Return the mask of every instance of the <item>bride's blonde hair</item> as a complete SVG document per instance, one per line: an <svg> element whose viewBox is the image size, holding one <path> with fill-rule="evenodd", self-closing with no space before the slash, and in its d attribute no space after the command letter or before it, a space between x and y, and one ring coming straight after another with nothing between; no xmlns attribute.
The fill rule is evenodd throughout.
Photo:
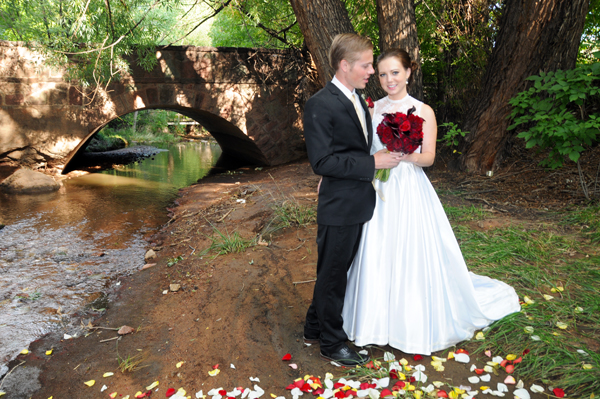
<svg viewBox="0 0 600 399"><path fill-rule="evenodd" d="M414 73L418 70L419 66L416 62L412 61L410 55L404 50L397 48L393 48L383 52L378 56L377 60L377 64L386 59L392 57L394 57L399 60L402 65L405 69L410 69L411 73L408 79L408 84L412 83Z"/></svg>

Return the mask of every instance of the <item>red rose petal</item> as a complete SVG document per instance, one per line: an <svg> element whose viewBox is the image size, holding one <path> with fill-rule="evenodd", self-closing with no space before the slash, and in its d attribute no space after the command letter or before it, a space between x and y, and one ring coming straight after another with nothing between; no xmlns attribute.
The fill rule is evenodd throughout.
<svg viewBox="0 0 600 399"><path fill-rule="evenodd" d="M305 382L303 382L305 381L301 379L299 380L294 382L294 385L299 388L302 388Z"/></svg>
<svg viewBox="0 0 600 399"><path fill-rule="evenodd" d="M227 392L226 390L219 390L218 393L219 395L224 396L228 393Z"/></svg>
<svg viewBox="0 0 600 399"><path fill-rule="evenodd" d="M437 397L449 398L448 397L448 396L447 392L443 390L439 390L437 393Z"/></svg>
<svg viewBox="0 0 600 399"><path fill-rule="evenodd" d="M284 361L292 360L290 359L292 358L291 354L288 353L284 355L282 359Z"/></svg>
<svg viewBox="0 0 600 399"><path fill-rule="evenodd" d="M393 379L397 379L399 378L396 371L395 370L391 370L389 373L389 377Z"/></svg>
<svg viewBox="0 0 600 399"><path fill-rule="evenodd" d="M508 360L505 359L501 361L500 364L501 367L506 367L507 363L508 365Z"/></svg>
<svg viewBox="0 0 600 399"><path fill-rule="evenodd" d="M319 388L313 391L313 395L316 396L320 395L325 392L323 388Z"/></svg>
<svg viewBox="0 0 600 399"><path fill-rule="evenodd" d="M403 381L397 381L394 385L394 387L404 388L406 385L407 384Z"/></svg>
<svg viewBox="0 0 600 399"><path fill-rule="evenodd" d="M505 369L506 373L511 374L514 372L514 365L507 365Z"/></svg>
<svg viewBox="0 0 600 399"><path fill-rule="evenodd" d="M416 378L414 377L410 377L409 380L410 383L412 383L416 381Z"/></svg>
<svg viewBox="0 0 600 399"><path fill-rule="evenodd" d="M422 355L416 354L418 355L414 355L413 358L413 360L418 361L423 359Z"/></svg>
<svg viewBox="0 0 600 399"><path fill-rule="evenodd" d="M176 390L173 388L168 388L166 392L166 397L168 398L172 396L176 393Z"/></svg>
<svg viewBox="0 0 600 399"><path fill-rule="evenodd" d="M312 391L312 387L307 383L306 383L299 389L303 392L310 392Z"/></svg>
<svg viewBox="0 0 600 399"><path fill-rule="evenodd" d="M388 389L383 389L380 394L380 398L383 398L387 396L391 396L393 395L392 392Z"/></svg>
<svg viewBox="0 0 600 399"><path fill-rule="evenodd" d="M522 357L520 357L516 359L511 363L516 364L517 364L521 362L522 361Z"/></svg>
<svg viewBox="0 0 600 399"><path fill-rule="evenodd" d="M554 388L553 391L554 395L560 398L563 398L565 395L564 390L560 388Z"/></svg>
<svg viewBox="0 0 600 399"><path fill-rule="evenodd" d="M357 391L355 390L350 389L350 390L345 391L345 397L357 397Z"/></svg>
<svg viewBox="0 0 600 399"><path fill-rule="evenodd" d="M345 398L345 396L344 392L340 390L335 393L335 397L339 399Z"/></svg>
<svg viewBox="0 0 600 399"><path fill-rule="evenodd" d="M217 364L211 367L214 369L218 369L219 368L219 364Z"/></svg>
<svg viewBox="0 0 600 399"><path fill-rule="evenodd" d="M479 375L483 374L484 373L484 369L475 369L474 372Z"/></svg>
<svg viewBox="0 0 600 399"><path fill-rule="evenodd" d="M334 383L333 387L335 388L333 389L336 389L344 387L347 384L336 382L338 383Z"/></svg>
<svg viewBox="0 0 600 399"><path fill-rule="evenodd" d="M469 352L467 350L460 348L462 349L458 349L455 353L459 354L462 353L467 354L468 356Z"/></svg>
<svg viewBox="0 0 600 399"><path fill-rule="evenodd" d="M297 387L296 386L294 383L293 383L289 385L284 389L291 390Z"/></svg>
<svg viewBox="0 0 600 399"><path fill-rule="evenodd" d="M524 355L526 355L531 352L530 351L529 349L525 349L522 353Z"/></svg>

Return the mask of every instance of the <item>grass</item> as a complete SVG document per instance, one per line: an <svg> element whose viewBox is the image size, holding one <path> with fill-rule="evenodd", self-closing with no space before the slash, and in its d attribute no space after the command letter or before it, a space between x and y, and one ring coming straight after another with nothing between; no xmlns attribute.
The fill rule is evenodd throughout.
<svg viewBox="0 0 600 399"><path fill-rule="evenodd" d="M274 213L276 217L275 224L284 227L302 227L316 222L316 207L312 205L301 205L293 198L291 199L287 199L280 203L273 206Z"/></svg>
<svg viewBox="0 0 600 399"><path fill-rule="evenodd" d="M147 367L147 365L142 366L141 363L146 359L141 353L133 356L128 355L126 358L122 358L118 355L117 362L118 360L118 368L122 373L131 372L135 371L142 368Z"/></svg>
<svg viewBox="0 0 600 399"><path fill-rule="evenodd" d="M485 218L486 213L483 208L472 205L469 207L455 207L447 205L443 205L446 214L451 221L481 220Z"/></svg>
<svg viewBox="0 0 600 399"><path fill-rule="evenodd" d="M236 231L230 233L226 230L223 232L216 228L213 224L209 222L213 229L213 236L208 238L212 241L209 247L200 253L200 255L205 255L211 252L216 253L216 256L231 253L242 252L255 244L255 239L247 239L243 237Z"/></svg>
<svg viewBox="0 0 600 399"><path fill-rule="evenodd" d="M485 341L471 343L478 353L490 348L495 353L505 356L510 353L519 355L528 348L531 352L515 370L515 377L528 381L539 382L564 389L570 397L589 397L592 393L600 391L600 356L597 352L600 347L600 255L594 244L600 234L599 207L575 209L554 222L532 227L526 224L516 225L485 231L475 231L461 223L477 212L469 209L458 210L451 208L455 234L460 241L463 254L471 272L499 279L514 287L521 298L528 296L535 303L523 304L522 311L495 322L487 332ZM557 227L566 223L581 226L580 231L557 233L565 230ZM566 323L566 329L559 328L556 323ZM533 328L533 332L526 332L525 327ZM584 369L585 364L591 365L592 369Z"/></svg>

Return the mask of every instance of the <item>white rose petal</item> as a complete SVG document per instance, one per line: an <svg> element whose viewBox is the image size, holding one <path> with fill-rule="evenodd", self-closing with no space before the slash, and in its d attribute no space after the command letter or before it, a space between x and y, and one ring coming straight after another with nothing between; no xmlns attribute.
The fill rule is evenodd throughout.
<svg viewBox="0 0 600 399"><path fill-rule="evenodd" d="M384 355L384 361L389 362L394 361L395 359L395 355L393 353L389 352L385 352Z"/></svg>
<svg viewBox="0 0 600 399"><path fill-rule="evenodd" d="M536 393L540 393L544 391L544 388L541 386L534 384L533 384L530 389L531 392Z"/></svg>
<svg viewBox="0 0 600 399"><path fill-rule="evenodd" d="M526 389L520 388L521 389L516 389L513 393L513 395L516 397L514 398L525 399L530 399L530 395L529 393Z"/></svg>
<svg viewBox="0 0 600 399"><path fill-rule="evenodd" d="M473 384L475 384L479 383L480 379L478 376L472 376L468 378L468 381Z"/></svg>
<svg viewBox="0 0 600 399"><path fill-rule="evenodd" d="M489 382L491 379L491 378L490 374L485 374L487 375L481 375L480 377L481 381L485 382Z"/></svg>
<svg viewBox="0 0 600 399"><path fill-rule="evenodd" d="M455 354L454 357L455 361L459 362L460 363L464 363L466 364L470 362L470 356L465 353L461 353L459 354Z"/></svg>

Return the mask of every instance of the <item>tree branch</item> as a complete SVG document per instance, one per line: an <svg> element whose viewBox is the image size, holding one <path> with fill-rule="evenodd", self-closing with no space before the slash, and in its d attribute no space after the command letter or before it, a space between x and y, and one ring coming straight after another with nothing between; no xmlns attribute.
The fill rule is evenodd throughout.
<svg viewBox="0 0 600 399"><path fill-rule="evenodd" d="M257 27L261 28L268 34L274 38L282 42L286 45L292 47L296 47L289 42L288 42L286 38L279 35L280 33L284 33L294 25L296 21L291 25L283 30L278 32L266 26L260 22L257 22L253 16L241 6L236 6L234 7L244 15L255 22Z"/></svg>
<svg viewBox="0 0 600 399"><path fill-rule="evenodd" d="M167 47L184 39L190 35L192 33L200 26L207 21L215 16L226 7L230 4L232 0L228 0L215 10L213 7L214 11L213 13L202 20L193 28L187 33L182 37L164 46L163 48Z"/></svg>

